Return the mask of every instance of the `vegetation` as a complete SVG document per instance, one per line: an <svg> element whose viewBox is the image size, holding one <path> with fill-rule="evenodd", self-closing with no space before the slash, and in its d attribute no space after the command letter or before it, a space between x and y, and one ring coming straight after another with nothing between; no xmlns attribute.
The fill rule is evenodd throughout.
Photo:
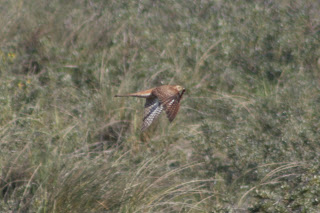
<svg viewBox="0 0 320 213"><path fill-rule="evenodd" d="M320 3L316 0L206 1L105 1L99 0L41 1L3 0L0 9L0 212L320 212L320 63ZM146 133L140 134L143 100L113 98L115 94L147 89L162 84L179 84L187 88L178 117L169 126L164 114Z"/></svg>

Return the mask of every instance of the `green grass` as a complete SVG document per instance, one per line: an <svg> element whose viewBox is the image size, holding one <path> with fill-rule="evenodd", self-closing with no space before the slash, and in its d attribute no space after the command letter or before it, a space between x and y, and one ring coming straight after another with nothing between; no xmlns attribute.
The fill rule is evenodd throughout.
<svg viewBox="0 0 320 213"><path fill-rule="evenodd" d="M0 2L0 212L319 212L320 208L320 107L320 24L320 3L314 0L278 1L101 1L7 1ZM117 99L113 95L147 89L162 84L180 84L186 88L180 111L174 122L169 124L164 114L146 133L139 133L144 102L140 99Z"/></svg>

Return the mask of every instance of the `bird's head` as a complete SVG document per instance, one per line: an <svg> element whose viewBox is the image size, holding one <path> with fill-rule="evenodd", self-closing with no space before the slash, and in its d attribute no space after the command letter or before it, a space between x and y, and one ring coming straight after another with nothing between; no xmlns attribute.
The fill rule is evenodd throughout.
<svg viewBox="0 0 320 213"><path fill-rule="evenodd" d="M180 92L184 90L186 89L179 85L176 85L175 88L177 90Z"/></svg>
<svg viewBox="0 0 320 213"><path fill-rule="evenodd" d="M184 92L185 92L185 88L179 85L177 85L176 84L175 89L179 91L180 95L180 97L181 99Z"/></svg>

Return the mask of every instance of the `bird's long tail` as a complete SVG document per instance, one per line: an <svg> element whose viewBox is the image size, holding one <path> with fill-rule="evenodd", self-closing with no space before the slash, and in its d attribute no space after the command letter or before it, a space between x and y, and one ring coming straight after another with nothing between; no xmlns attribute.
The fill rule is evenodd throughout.
<svg viewBox="0 0 320 213"><path fill-rule="evenodd" d="M124 95L116 95L113 97L142 97L137 95L131 94L126 94Z"/></svg>
<svg viewBox="0 0 320 213"><path fill-rule="evenodd" d="M146 98L150 97L151 93L152 93L152 89L148 89L150 90L147 90L135 93L128 94L122 95L115 95L115 97L133 97Z"/></svg>

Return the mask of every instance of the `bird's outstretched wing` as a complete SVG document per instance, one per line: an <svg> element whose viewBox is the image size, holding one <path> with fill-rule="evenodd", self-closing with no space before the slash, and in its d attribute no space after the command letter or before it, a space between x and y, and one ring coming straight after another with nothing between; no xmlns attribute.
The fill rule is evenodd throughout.
<svg viewBox="0 0 320 213"><path fill-rule="evenodd" d="M153 96L148 98L147 97L145 105L143 122L142 124L141 131L143 131L149 127L154 120L158 118L163 109L163 107L159 101L159 100L157 97Z"/></svg>
<svg viewBox="0 0 320 213"><path fill-rule="evenodd" d="M180 101L184 92L184 89L181 94L176 90L171 88L163 89L161 87L154 89L153 94L157 97L158 97L160 103L163 107L165 111L170 122L172 122L176 116L179 110L180 106Z"/></svg>
<svg viewBox="0 0 320 213"><path fill-rule="evenodd" d="M172 97L165 101L165 103L163 103L164 108L168 118L170 122L172 122L176 116L178 112L180 107L179 98L175 96L173 97Z"/></svg>

